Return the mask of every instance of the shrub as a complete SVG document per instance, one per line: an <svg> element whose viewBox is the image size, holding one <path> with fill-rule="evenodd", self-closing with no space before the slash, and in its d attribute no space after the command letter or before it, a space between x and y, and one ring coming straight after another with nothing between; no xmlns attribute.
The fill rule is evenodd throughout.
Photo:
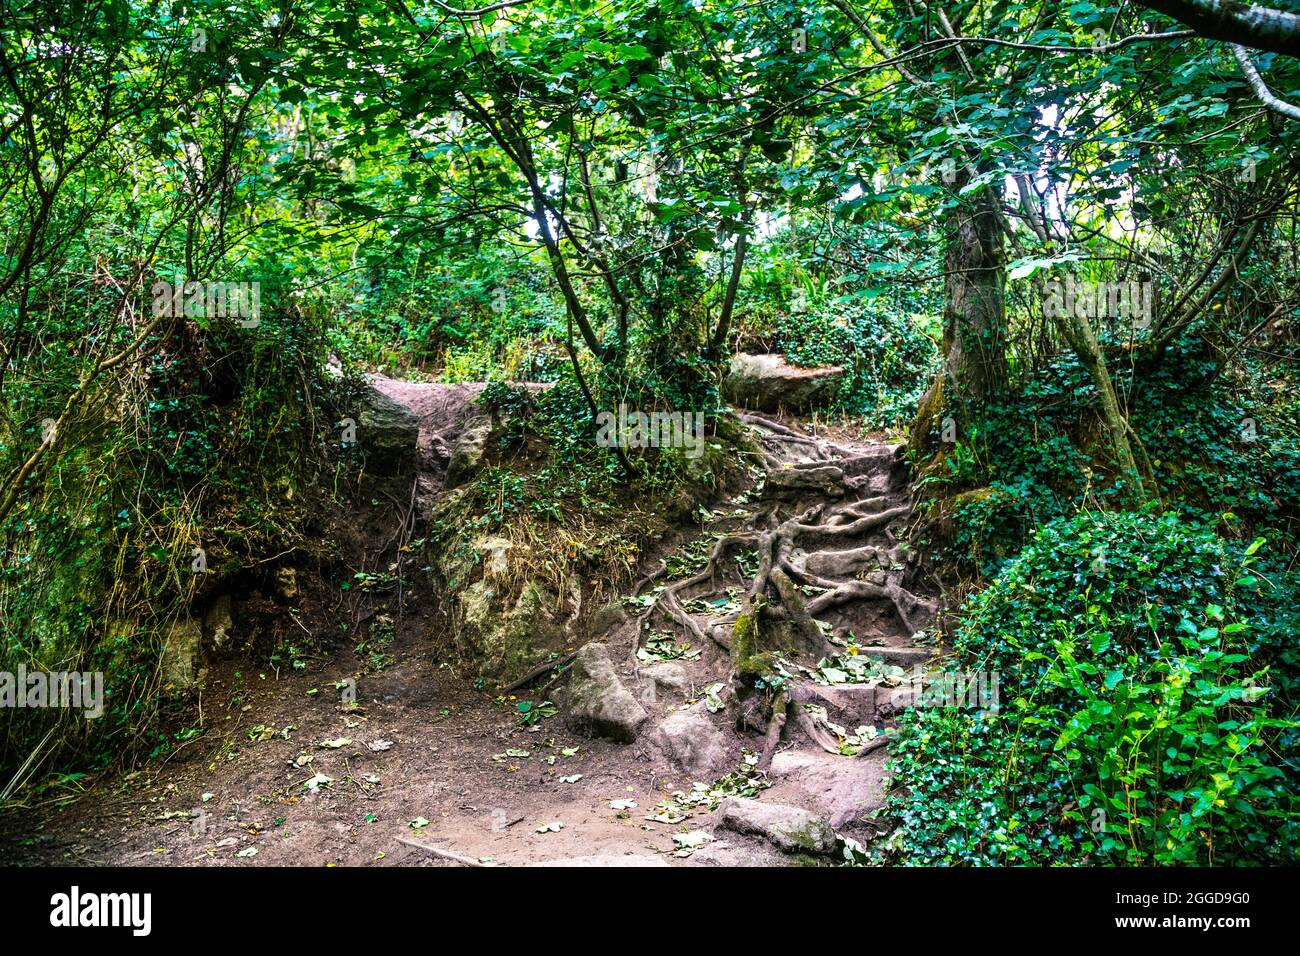
<svg viewBox="0 0 1300 956"><path fill-rule="evenodd" d="M956 413L956 442L940 444L938 431L930 437L943 451L942 459L930 464L921 484L930 503L941 503L952 518L953 532L933 549L933 556L992 579L1015 554L1033 529L1074 513L1092 499L1104 505L1117 497L1111 452L1100 434L1097 394L1087 374L1073 356L1062 356L1000 402ZM1190 519L1209 522L1229 510L1255 526L1294 529L1300 490L1300 454L1296 450L1296 410L1270 407L1258 399L1242 405L1227 382L1213 379L1214 363L1202 345L1179 341L1161 361L1133 369L1114 362L1116 386L1133 409L1131 419L1151 459L1163 501ZM961 495L963 489L987 489L997 493ZM1245 421L1255 433L1243 438Z"/></svg>
<svg viewBox="0 0 1300 956"><path fill-rule="evenodd" d="M1293 861L1298 822L1293 781L1297 722L1278 716L1291 713L1294 661L1281 651L1283 629L1294 625L1293 582L1266 581L1256 571L1261 540L1244 549L1218 536L1209 526L1167 513L1140 512L1109 515L1085 514L1052 522L963 612L955 646L957 670L999 673L1002 707L982 715L959 709L917 709L904 720L894 759L895 784L886 807L900 825L884 854L915 863L1020 864L1219 864Z"/></svg>

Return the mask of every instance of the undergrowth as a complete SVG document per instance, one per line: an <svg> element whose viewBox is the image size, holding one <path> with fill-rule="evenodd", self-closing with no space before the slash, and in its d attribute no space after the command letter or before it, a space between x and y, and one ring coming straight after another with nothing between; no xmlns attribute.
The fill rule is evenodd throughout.
<svg viewBox="0 0 1300 956"><path fill-rule="evenodd" d="M1262 537L1245 547L1206 524L1171 513L1083 514L1051 522L962 613L951 669L998 674L1002 700L995 713L956 708L912 710L904 720L891 759L895 782L885 809L898 829L876 851L879 859L918 864L1204 864L1293 863L1300 812L1295 796L1300 724L1296 720L1296 579Z"/></svg>
<svg viewBox="0 0 1300 956"><path fill-rule="evenodd" d="M317 479L332 429L328 394L319 370L324 351L318 320L292 310L265 317L256 329L183 325L171 341L159 342L153 363L105 383L101 394L118 398L92 405L65 437L67 450L26 488L23 500L5 524L6 556L0 567L0 670L101 671L106 675L104 716L92 721L69 709L18 709L3 724L0 771L35 757L28 773L63 764L94 767L141 752L157 754L170 744L158 737L158 720L174 698L159 666L166 632L202 601L211 583L301 542L306 486ZM39 421L44 396L19 378L10 389Z"/></svg>

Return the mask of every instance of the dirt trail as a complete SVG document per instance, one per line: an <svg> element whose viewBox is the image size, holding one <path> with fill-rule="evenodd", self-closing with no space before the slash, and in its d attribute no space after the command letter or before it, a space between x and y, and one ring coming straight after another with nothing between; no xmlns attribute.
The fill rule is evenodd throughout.
<svg viewBox="0 0 1300 956"><path fill-rule="evenodd" d="M652 715L632 745L579 737L559 715L522 728L513 703L459 680L432 655L432 615L417 601L391 609L394 636L384 668L360 673L346 651L306 673L274 674L229 661L212 666L200 705L207 733L135 774L89 780L81 798L67 805L48 805L0 816L0 853L17 863L121 865L463 865L451 858L511 865L592 861L602 865L758 864L787 861L761 840L720 829L719 810L683 802L680 795L713 780L681 768L659 731L669 717L686 713L708 720L723 745L715 776L745 765L742 750L762 750L763 737L737 732L733 713L709 713L704 698L730 672L727 635L753 571L728 557L704 579L660 580L643 610L606 638L623 677ZM879 804L885 781L883 743L857 727L888 728L914 691L903 671L932 652L911 639L930 607L904 587L915 571L896 535L910 514L905 470L897 446L818 439L787 423L745 415L767 451L763 485L714 508L710 540L762 538L773 550L773 564L802 585L807 608L829 638L823 650L872 661L867 678L852 684L826 684L812 656L790 674L791 719L764 757L762 772L747 771L761 801L806 807L849 835L870 832L862 817ZM420 417L420 483L436 494L456 432L479 411L471 404L482 385L417 384L376 378L375 386ZM686 673L686 686L664 688L644 659L694 633L690 653L666 662ZM689 857L675 856L674 833L705 830L717 839ZM356 703L340 701L337 689L355 678Z"/></svg>

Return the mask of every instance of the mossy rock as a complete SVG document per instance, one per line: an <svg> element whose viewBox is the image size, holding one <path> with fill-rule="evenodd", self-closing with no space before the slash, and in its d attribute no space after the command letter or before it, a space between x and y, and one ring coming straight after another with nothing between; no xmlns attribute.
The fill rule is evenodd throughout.
<svg viewBox="0 0 1300 956"><path fill-rule="evenodd" d="M739 833L760 836L785 853L827 855L835 853L840 843L839 837L827 821L802 808L739 797L728 797L721 806L721 826Z"/></svg>
<svg viewBox="0 0 1300 956"><path fill-rule="evenodd" d="M969 506L1010 496L1004 489L988 486L979 488L964 491L954 496L951 500L951 507L954 512L960 511Z"/></svg>
<svg viewBox="0 0 1300 956"><path fill-rule="evenodd" d="M565 632L556 612L559 599L536 581L527 582L513 601L481 579L462 591L458 597L460 616L460 635L467 645L472 661L467 662L476 673L494 683L507 684L515 681L565 647Z"/></svg>

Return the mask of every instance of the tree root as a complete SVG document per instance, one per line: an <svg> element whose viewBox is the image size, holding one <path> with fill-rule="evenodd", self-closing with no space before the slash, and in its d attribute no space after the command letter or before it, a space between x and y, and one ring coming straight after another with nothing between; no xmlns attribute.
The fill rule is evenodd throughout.
<svg viewBox="0 0 1300 956"><path fill-rule="evenodd" d="M885 549L872 545L865 545L858 548L843 550L822 550L806 553L800 562L790 561L790 566L799 567L808 573L828 577L838 576L842 580L854 577L864 570L875 570L888 571L895 556L892 549Z"/></svg>
<svg viewBox="0 0 1300 956"><path fill-rule="evenodd" d="M664 589L646 614L657 609L663 611L701 644L708 640L716 642L726 650L730 650L729 644L721 640L711 625L706 632L682 606L681 599L689 589L708 582L715 589L725 561L742 546L753 543L761 537L757 531L722 536L715 544L705 567L694 575Z"/></svg>
<svg viewBox="0 0 1300 956"><path fill-rule="evenodd" d="M527 686L534 680L552 670L562 670L577 656L575 651L560 658L541 665L531 670L523 677L508 686L501 688L499 693L506 694Z"/></svg>
<svg viewBox="0 0 1300 956"><path fill-rule="evenodd" d="M807 609L809 614L816 615L832 608L858 600L888 600L906 629L912 633L927 625L934 614L934 604L918 597L899 585L891 582L884 585L877 585L862 581L848 581L808 602ZM924 612L924 621L915 615L918 608Z"/></svg>
<svg viewBox="0 0 1300 956"><path fill-rule="evenodd" d="M815 438L799 432L781 423L771 420L752 412L740 412L738 416L743 424L753 426L789 441L815 446L821 449L822 443Z"/></svg>
<svg viewBox="0 0 1300 956"><path fill-rule="evenodd" d="M681 626L701 644L712 639L712 630L707 634L684 609L673 589L667 589L663 594L658 602L661 609L665 611L671 618Z"/></svg>
<svg viewBox="0 0 1300 956"><path fill-rule="evenodd" d="M787 720L787 715L790 701L787 693L781 691L773 702L771 715L765 735L765 740L758 764L758 769L765 773L769 770Z"/></svg>
<svg viewBox="0 0 1300 956"><path fill-rule="evenodd" d="M828 518L827 524L842 525L857 519L872 516L883 512L890 500L887 496L874 496L855 503L842 505L836 508Z"/></svg>
<svg viewBox="0 0 1300 956"><path fill-rule="evenodd" d="M890 741L890 736L882 733L881 735L866 743L853 755L854 759L861 758L874 751L886 745Z"/></svg>
<svg viewBox="0 0 1300 956"><path fill-rule="evenodd" d="M811 525L802 523L794 525L793 531L796 536L816 536L828 538L843 537L860 537L897 519L911 514L911 506L901 505L877 513L858 518L847 523L838 525L824 524Z"/></svg>
<svg viewBox="0 0 1300 956"><path fill-rule="evenodd" d="M841 757L840 743L829 731L818 724L804 706L796 704L794 710L796 723L800 730L825 751Z"/></svg>
<svg viewBox="0 0 1300 956"><path fill-rule="evenodd" d="M865 451L839 447L758 415L741 412L740 421L758 430L766 472L764 492L771 504L760 506L747 522L751 530L720 537L701 571L664 589L653 606L699 643L709 639L727 651L732 663L731 691L739 724L765 734L759 769L768 769L791 717L808 738L830 754L841 754L841 742L797 702L795 687L770 695L764 690L779 665L775 636L815 655L825 655L829 642L817 617L855 601L887 601L909 633L935 612L935 605L903 587L899 556L889 525L913 514L905 493L868 493L883 473L886 488L894 489L902 463L899 447L882 446ZM740 546L754 546L759 562L740 600L740 612L697 622L682 603L707 584L716 590L730 558ZM802 498L817 502L782 520L781 509ZM867 754L886 742L882 736L859 751ZM800 586L821 590L807 598ZM790 449L805 459L789 463Z"/></svg>
<svg viewBox="0 0 1300 956"><path fill-rule="evenodd" d="M769 577L780 599L779 607L785 612L792 623L804 648L814 655L821 655L827 648L827 642L820 628L806 609L805 603L796 586L782 567L778 565L771 570Z"/></svg>

